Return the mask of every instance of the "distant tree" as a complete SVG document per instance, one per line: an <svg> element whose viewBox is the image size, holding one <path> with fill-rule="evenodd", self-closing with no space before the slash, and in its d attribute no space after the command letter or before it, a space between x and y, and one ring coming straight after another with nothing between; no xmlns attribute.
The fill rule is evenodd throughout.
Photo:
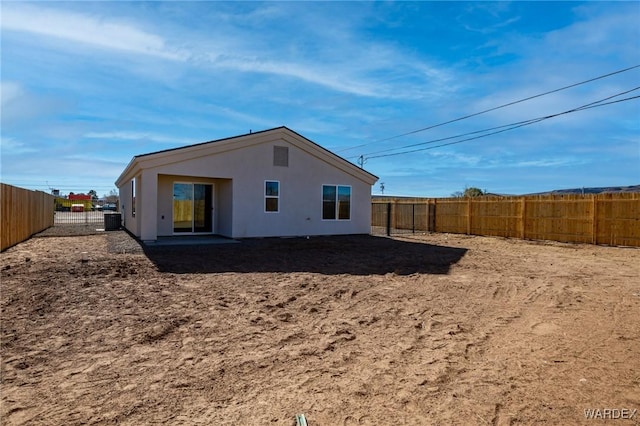
<svg viewBox="0 0 640 426"><path fill-rule="evenodd" d="M110 194L105 194L104 199L105 197L106 202L110 204L114 204L118 202L119 198L118 193L116 189L112 189L109 193Z"/></svg>
<svg viewBox="0 0 640 426"><path fill-rule="evenodd" d="M472 197L481 196L486 194L486 191L484 191L478 188L474 187L466 187L464 191L459 191L452 193L452 197Z"/></svg>
<svg viewBox="0 0 640 426"><path fill-rule="evenodd" d="M465 188L465 190L463 194L463 197L472 197L481 196L485 194L486 193L482 190L478 188L474 187L468 187L470 188Z"/></svg>
<svg viewBox="0 0 640 426"><path fill-rule="evenodd" d="M88 191L88 195L91 195L92 201L96 201L98 200L98 196L96 191L92 189L93 190Z"/></svg>

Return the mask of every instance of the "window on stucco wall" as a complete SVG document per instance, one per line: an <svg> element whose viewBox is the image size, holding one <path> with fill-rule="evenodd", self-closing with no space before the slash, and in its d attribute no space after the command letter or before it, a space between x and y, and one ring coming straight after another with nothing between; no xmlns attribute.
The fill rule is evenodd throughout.
<svg viewBox="0 0 640 426"><path fill-rule="evenodd" d="M322 185L322 220L350 220L351 188L350 186L333 185Z"/></svg>
<svg viewBox="0 0 640 426"><path fill-rule="evenodd" d="M279 203L280 191L279 189L280 185L279 181L265 181L265 212L275 213L279 212Z"/></svg>

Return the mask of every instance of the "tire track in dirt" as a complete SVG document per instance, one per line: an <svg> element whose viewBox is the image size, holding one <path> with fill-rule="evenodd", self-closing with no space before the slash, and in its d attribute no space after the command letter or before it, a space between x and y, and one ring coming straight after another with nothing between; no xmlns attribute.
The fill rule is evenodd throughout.
<svg viewBox="0 0 640 426"><path fill-rule="evenodd" d="M256 256L236 261L238 271L198 272L200 258L192 253L181 273L162 272L143 254L110 253L103 235L69 239L33 239L2 254L2 388L0 414L5 424L229 424L234 423L291 425L295 413L304 412L313 425L414 424L483 424L580 423L584 404L638 405L638 305L640 252L600 247L539 244L487 238L431 235L402 241L426 242L434 249L414 250L409 258L393 258L403 252L383 254L395 267L348 266L331 252L325 263L340 272L267 270L269 265L256 267ZM293 265L297 251L305 263L319 252L304 252L306 241L293 243L293 252L281 247L277 258ZM465 256L445 270L440 263L450 261L445 248L467 249ZM333 250L331 241L322 239L314 250ZM85 250L91 254L85 265L75 255Z"/></svg>
<svg viewBox="0 0 640 426"><path fill-rule="evenodd" d="M513 299L521 308L518 314L512 317L508 328L490 333L481 350L474 353L469 360L479 365L480 377L473 371L466 375L476 388L483 383L491 384L489 393L484 387L482 392L466 389L473 404L473 414L477 414L478 402L495 403L494 414L490 417L487 409L481 416L488 416L494 425L525 424L543 421L560 424L587 424L583 414L585 408L607 406L615 407L638 406L638 397L628 398L630 394L638 395L638 379L629 381L638 365L637 353L640 349L640 340L637 329L625 347L617 342L610 344L623 329L624 334L635 328L629 321L630 312L637 317L638 301L629 298L630 289L638 282L638 275L623 273L623 277L603 286L597 276L613 267L620 273L620 264L605 265L594 259L591 265L574 270L568 269L561 274L538 275L519 302ZM562 247L546 253L533 250L531 258L526 263L562 262L567 250ZM611 367L612 362L628 363L627 373L612 373L620 367ZM611 297L607 287L628 296ZM625 272L640 271L637 265L627 265ZM600 249L581 246L582 250L597 251ZM503 302L506 291L496 293ZM576 257L585 255L579 251L573 250ZM614 354L610 353L613 346L618 348ZM635 277L631 283L627 279L631 276ZM533 402L530 395L537 395ZM593 379L594 385L588 385Z"/></svg>

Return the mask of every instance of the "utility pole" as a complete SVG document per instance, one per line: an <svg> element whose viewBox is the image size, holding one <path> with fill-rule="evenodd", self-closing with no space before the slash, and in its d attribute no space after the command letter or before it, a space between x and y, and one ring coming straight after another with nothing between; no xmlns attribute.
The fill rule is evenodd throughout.
<svg viewBox="0 0 640 426"><path fill-rule="evenodd" d="M361 167L359 168L363 168L363 164L365 163L365 159L363 155L362 155L358 157L358 165Z"/></svg>

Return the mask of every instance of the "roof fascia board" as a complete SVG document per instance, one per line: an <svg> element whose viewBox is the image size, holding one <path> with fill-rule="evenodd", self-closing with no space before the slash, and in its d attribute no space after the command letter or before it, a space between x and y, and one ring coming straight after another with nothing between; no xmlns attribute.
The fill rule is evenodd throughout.
<svg viewBox="0 0 640 426"><path fill-rule="evenodd" d="M121 187L129 181L135 176L138 175L141 169L137 161L136 157L133 157L124 170L115 182L116 187L119 188Z"/></svg>
<svg viewBox="0 0 640 426"><path fill-rule="evenodd" d="M288 131L283 139L304 151L352 176L372 185L378 180L378 177L359 167L310 140L292 131Z"/></svg>

